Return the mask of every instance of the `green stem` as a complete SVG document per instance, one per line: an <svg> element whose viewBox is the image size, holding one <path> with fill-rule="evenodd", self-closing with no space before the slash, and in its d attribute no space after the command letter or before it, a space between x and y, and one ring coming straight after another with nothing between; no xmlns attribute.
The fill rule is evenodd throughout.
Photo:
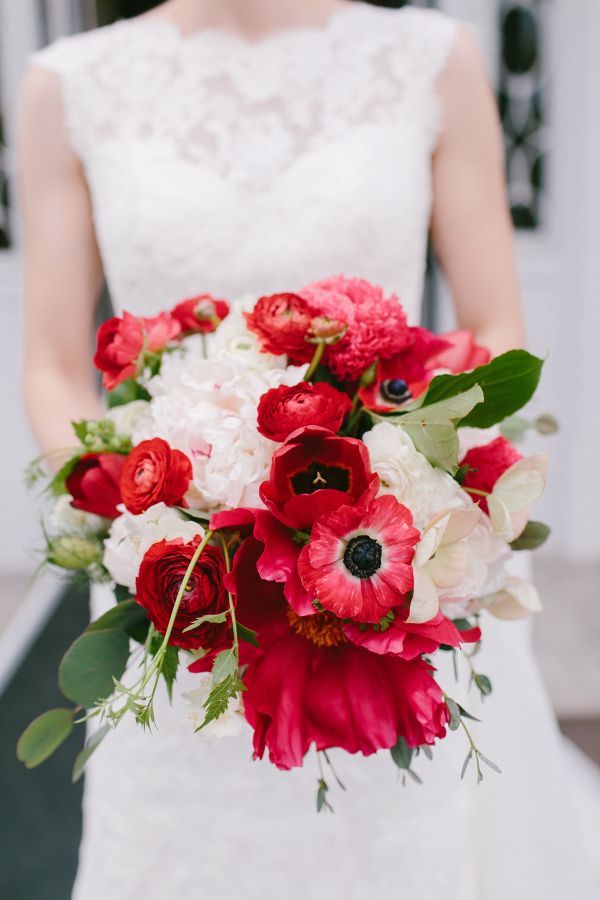
<svg viewBox="0 0 600 900"><path fill-rule="evenodd" d="M463 486L463 490L468 493L471 494L483 497L486 497L490 496L490 493L479 489L467 487Z"/></svg>
<svg viewBox="0 0 600 900"><path fill-rule="evenodd" d="M229 590L228 595L229 608L232 626L232 630L234 641L234 652L237 659L239 660L239 642L237 626L237 621L235 613L235 606L233 596ZM231 564L228 545L222 533L219 531L219 538L221 542L225 561L226 571L228 575L231 570Z"/></svg>
<svg viewBox="0 0 600 900"><path fill-rule="evenodd" d="M320 341L317 345L311 362L303 380L307 382L311 379L322 360L326 347L325 341Z"/></svg>

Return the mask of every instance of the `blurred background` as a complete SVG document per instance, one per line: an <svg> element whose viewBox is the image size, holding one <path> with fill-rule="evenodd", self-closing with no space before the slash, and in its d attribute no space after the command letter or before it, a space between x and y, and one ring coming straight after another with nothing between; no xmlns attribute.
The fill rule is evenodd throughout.
<svg viewBox="0 0 600 900"><path fill-rule="evenodd" d="M597 96L600 79L600 0L440 0L412 5L436 7L476 26L497 96L506 140L508 193L513 216L531 350L547 358L542 389L531 415L552 411L561 421L561 433L550 438L530 438L528 451L545 449L552 453L551 485L535 516L551 524L554 532L546 547L536 555L536 574L547 612L535 623L535 639L543 672L563 729L600 763L600 551L598 517L600 502L600 379L596 370L600 332L600 253L597 248L600 225L600 119ZM19 84L29 53L62 35L102 25L157 4L135 0L0 0L0 332L4 337L0 358L1 418L5 437L0 446L0 779L5 808L0 841L0 895L15 900L61 900L68 897L74 872L80 823L80 788L67 788L76 747L69 743L42 769L26 774L14 761L15 738L32 717L57 702L56 665L67 644L84 628L88 609L85 593L47 577L33 579L37 561L31 549L40 544L35 498L26 489L22 469L36 451L23 413L19 382L21 362L22 248L15 179ZM451 306L440 275L431 272L426 307L429 326L452 327ZM379 6L404 6L391 0Z"/></svg>

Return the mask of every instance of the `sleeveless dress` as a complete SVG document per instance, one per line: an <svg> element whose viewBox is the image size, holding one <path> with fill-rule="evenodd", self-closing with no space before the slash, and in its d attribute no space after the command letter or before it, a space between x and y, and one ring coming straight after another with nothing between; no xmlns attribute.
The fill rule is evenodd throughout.
<svg viewBox="0 0 600 900"><path fill-rule="evenodd" d="M99 245L115 309L149 315L201 290L226 298L296 289L315 279L339 272L363 276L399 294L413 323L419 320L431 199L431 158L441 126L435 83L450 54L457 24L437 12L412 9L386 10L353 1L322 28L283 31L253 45L215 28L185 38L165 18L143 17L58 41L35 56L34 63L56 73L61 81L68 132L89 184ZM181 669L171 707L163 694L158 705L158 729L151 737L125 720L91 760L86 774L83 837L74 900L161 900L173 898L355 900L363 897L470 900L593 897L591 797L600 798L596 776L566 752L529 649L528 629L490 621L479 668L493 676L496 689L483 710L473 694L463 697L466 707L486 720L477 733L483 751L502 766L503 776L490 772L479 787L459 777L467 746L454 734L417 766L424 783L403 785L386 751L368 759L332 754L348 792L337 790L329 777L335 815L315 814L317 760L309 753L303 769L285 773L264 762L251 762L250 733L207 743L185 722L183 692L195 689L194 676ZM103 589L94 589L93 617L111 601ZM462 697L450 670L439 673L448 692Z"/></svg>

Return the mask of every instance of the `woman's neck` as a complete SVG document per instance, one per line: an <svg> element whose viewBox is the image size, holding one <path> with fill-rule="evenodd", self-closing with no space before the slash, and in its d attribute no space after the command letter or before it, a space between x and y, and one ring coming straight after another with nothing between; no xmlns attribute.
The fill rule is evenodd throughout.
<svg viewBox="0 0 600 900"><path fill-rule="evenodd" d="M168 0L159 9L159 14L166 15L176 24L183 34L190 34L206 28L221 28L256 38L269 33L296 27L320 27L326 25L328 20L351 1L349 0Z"/></svg>

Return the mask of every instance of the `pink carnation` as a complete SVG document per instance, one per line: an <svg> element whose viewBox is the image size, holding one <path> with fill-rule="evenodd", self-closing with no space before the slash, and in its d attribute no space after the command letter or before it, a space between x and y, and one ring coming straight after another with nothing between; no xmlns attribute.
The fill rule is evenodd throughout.
<svg viewBox="0 0 600 900"><path fill-rule="evenodd" d="M299 295L309 303L312 308L331 319L347 324L348 330L340 342L328 348L326 358L327 365L335 376L345 382L356 381L378 359L387 359L402 351L411 343L411 335L404 310L396 296L386 297L382 289L362 279L350 279L340 275L312 283L300 291Z"/></svg>

